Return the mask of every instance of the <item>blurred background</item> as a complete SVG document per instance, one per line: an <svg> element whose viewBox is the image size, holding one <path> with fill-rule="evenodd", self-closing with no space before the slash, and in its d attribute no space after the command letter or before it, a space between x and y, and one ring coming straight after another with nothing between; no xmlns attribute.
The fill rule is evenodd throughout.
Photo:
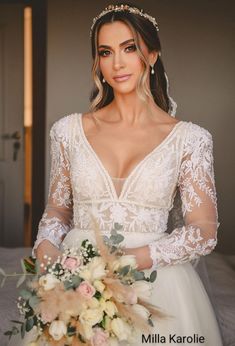
<svg viewBox="0 0 235 346"><path fill-rule="evenodd" d="M89 32L92 20L110 2L101 0L97 1L63 0L26 0L4 1L0 0L0 246L6 247L25 246L32 246L37 234L37 228L47 199L50 163L50 154L49 131L54 121L65 115L75 112L87 112L89 104L89 95L92 83L91 76L91 54ZM177 118L194 122L206 128L212 133L214 141L214 161L220 226L218 236L219 240L216 250L225 254L235 254L235 238L233 212L235 189L235 163L234 157L235 139L234 132L235 128L234 111L235 53L234 40L235 28L234 1L202 0L193 1L183 0L150 0L140 1L136 0L135 4L140 6L157 19L162 47L162 57L170 82L170 93L178 104Z"/></svg>

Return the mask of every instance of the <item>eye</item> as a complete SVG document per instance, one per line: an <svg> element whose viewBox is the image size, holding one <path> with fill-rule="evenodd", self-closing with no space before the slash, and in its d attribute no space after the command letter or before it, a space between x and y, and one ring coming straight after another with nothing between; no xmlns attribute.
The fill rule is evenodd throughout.
<svg viewBox="0 0 235 346"><path fill-rule="evenodd" d="M99 56L103 56L104 57L108 56L110 52L107 50L100 50L99 52Z"/></svg>
<svg viewBox="0 0 235 346"><path fill-rule="evenodd" d="M126 48L127 51L130 52L137 50L136 49L136 45L132 44L134 45L131 45L127 47Z"/></svg>

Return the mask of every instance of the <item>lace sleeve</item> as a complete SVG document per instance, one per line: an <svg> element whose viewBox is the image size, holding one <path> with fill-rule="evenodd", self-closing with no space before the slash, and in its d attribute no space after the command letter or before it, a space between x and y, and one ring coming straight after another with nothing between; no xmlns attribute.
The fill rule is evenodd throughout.
<svg viewBox="0 0 235 346"><path fill-rule="evenodd" d="M203 255L209 254L215 247L217 243L217 232L219 225L218 219L216 191L214 178L213 155L213 141L210 132L194 123L194 130L189 132L186 139L184 145L183 155L181 163L178 181L178 185L182 202L182 210L184 221L184 225L176 228L168 235L155 242L149 244L150 255L152 260L152 270L158 267L182 263L196 259Z"/></svg>
<svg viewBox="0 0 235 346"><path fill-rule="evenodd" d="M70 169L69 152L68 148L69 144L69 139L66 131L68 127L67 118L65 117L54 123L50 130L51 148L50 152L51 156L51 164L50 179L48 199L45 209L39 224L37 237L33 249L32 254L35 258L35 250L42 241L46 239L50 241L54 245L58 247L69 230L72 226L73 212L73 205L72 192L70 180Z"/></svg>

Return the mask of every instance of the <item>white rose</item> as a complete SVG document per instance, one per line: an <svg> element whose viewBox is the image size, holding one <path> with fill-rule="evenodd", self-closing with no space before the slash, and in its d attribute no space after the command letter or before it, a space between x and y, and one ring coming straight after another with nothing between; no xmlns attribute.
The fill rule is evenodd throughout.
<svg viewBox="0 0 235 346"><path fill-rule="evenodd" d="M109 299L112 297L112 291L110 289L106 289L102 292L104 293L102 294L104 299L108 300Z"/></svg>
<svg viewBox="0 0 235 346"><path fill-rule="evenodd" d="M151 297L152 289L153 287L151 283L144 280L140 280L135 282L130 286L133 287L136 294L140 299L146 300L150 298Z"/></svg>
<svg viewBox="0 0 235 346"><path fill-rule="evenodd" d="M139 304L135 304L130 307L131 310L139 315L146 320L147 320L150 314L148 310L143 306Z"/></svg>
<svg viewBox="0 0 235 346"><path fill-rule="evenodd" d="M42 276L41 276L39 280L39 285L43 286L44 290L50 290L54 288L60 281L55 277L51 274L47 274Z"/></svg>
<svg viewBox="0 0 235 346"><path fill-rule="evenodd" d="M87 306L92 309L100 307L98 306L100 305L98 300L94 297L91 298L86 301Z"/></svg>
<svg viewBox="0 0 235 346"><path fill-rule="evenodd" d="M98 280L99 280L103 277L106 276L105 265L105 263L101 257L94 257L85 267L85 268L80 271L79 276L83 278L83 279L93 283L93 281Z"/></svg>
<svg viewBox="0 0 235 346"><path fill-rule="evenodd" d="M91 272L87 269L83 269L85 270L81 270L79 274L80 277L87 281L91 281Z"/></svg>
<svg viewBox="0 0 235 346"><path fill-rule="evenodd" d="M132 266L130 267L133 268L137 268L136 258L135 255L124 255L122 256L113 262L112 266L111 266L113 271L118 270L118 269L128 265Z"/></svg>
<svg viewBox="0 0 235 346"><path fill-rule="evenodd" d="M118 339L114 337L110 337L108 341L110 343L107 345L112 346L118 346L119 345L118 340Z"/></svg>
<svg viewBox="0 0 235 346"><path fill-rule="evenodd" d="M104 310L108 316L112 318L118 311L118 310L115 304L111 301L106 301L105 303Z"/></svg>
<svg viewBox="0 0 235 346"><path fill-rule="evenodd" d="M113 332L117 337L120 341L126 340L130 337L132 330L131 331L131 326L126 322L120 318L114 318L111 322L111 328Z"/></svg>
<svg viewBox="0 0 235 346"><path fill-rule="evenodd" d="M106 315L104 319L104 326L105 330L110 331L111 331L111 319Z"/></svg>
<svg viewBox="0 0 235 346"><path fill-rule="evenodd" d="M92 337L94 333L93 334L93 329L91 325L87 324L83 324L83 330L85 339L89 339L88 340L92 338L90 337Z"/></svg>
<svg viewBox="0 0 235 346"><path fill-rule="evenodd" d="M49 328L49 333L53 338L53 339L57 341L61 339L67 332L67 328L64 322L59 320L57 320L52 322Z"/></svg>
<svg viewBox="0 0 235 346"><path fill-rule="evenodd" d="M94 257L91 261L88 266L90 271L91 271L91 279L92 281L99 280L106 275L105 267L106 265L104 261L101 257Z"/></svg>
<svg viewBox="0 0 235 346"><path fill-rule="evenodd" d="M105 289L105 285L99 280L95 280L93 283L93 285L96 289L97 290L101 293L103 293L104 289Z"/></svg>
<svg viewBox="0 0 235 346"><path fill-rule="evenodd" d="M97 323L101 322L103 318L103 312L100 308L97 308L93 309L87 309L83 311L82 312L79 317L79 319L83 325L87 324L91 326L95 325Z"/></svg>

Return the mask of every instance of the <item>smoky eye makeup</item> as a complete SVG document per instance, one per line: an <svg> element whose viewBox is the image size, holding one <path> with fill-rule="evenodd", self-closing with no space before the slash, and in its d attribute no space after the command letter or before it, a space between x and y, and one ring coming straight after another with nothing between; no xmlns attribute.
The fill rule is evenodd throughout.
<svg viewBox="0 0 235 346"><path fill-rule="evenodd" d="M106 49L102 49L98 51L98 55L104 57L108 56L110 52L110 50ZM136 45L134 44L132 44L127 46L123 49L128 52L132 52L136 51Z"/></svg>
<svg viewBox="0 0 235 346"><path fill-rule="evenodd" d="M108 56L109 55L105 55L111 52L108 50L99 50L98 53L98 55L104 57Z"/></svg>

